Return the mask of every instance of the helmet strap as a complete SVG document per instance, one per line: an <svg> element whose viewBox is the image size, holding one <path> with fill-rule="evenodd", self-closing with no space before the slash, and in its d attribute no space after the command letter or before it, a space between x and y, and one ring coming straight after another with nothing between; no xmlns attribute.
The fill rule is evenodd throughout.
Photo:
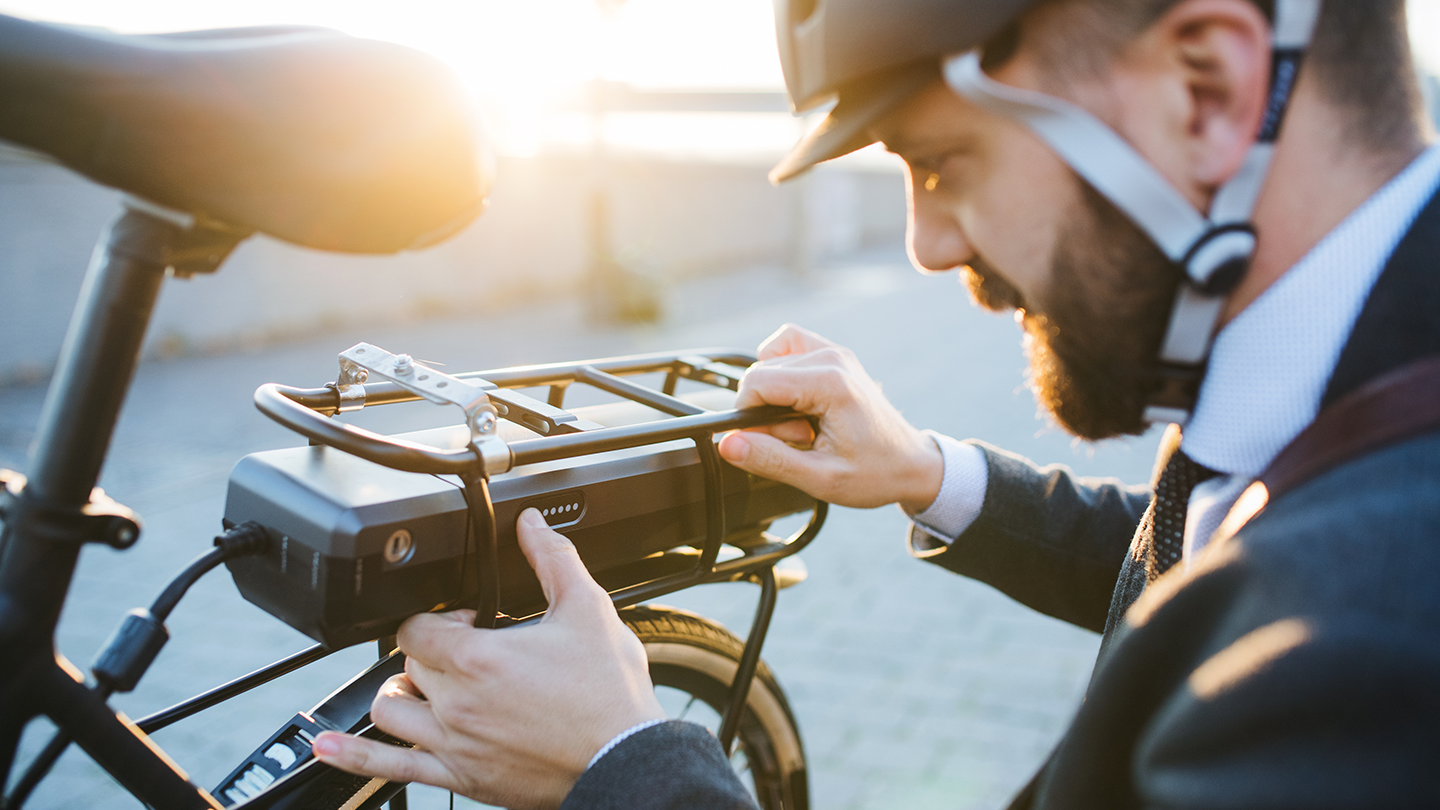
<svg viewBox="0 0 1440 810"><path fill-rule="evenodd" d="M1150 423L1185 423L1193 409L1226 298L1246 276L1256 247L1256 231L1250 220L1268 172L1278 136L1323 0L1276 0L1272 45L1272 73L1262 126L1239 171L1219 189L1207 215L1202 214L1130 144L1087 110L1062 99L996 82L983 72L978 49L947 58L942 66L945 80L953 91L990 112L1025 125L1100 194L1125 214L1183 273L1156 363L1157 388L1148 399L1144 417Z"/></svg>

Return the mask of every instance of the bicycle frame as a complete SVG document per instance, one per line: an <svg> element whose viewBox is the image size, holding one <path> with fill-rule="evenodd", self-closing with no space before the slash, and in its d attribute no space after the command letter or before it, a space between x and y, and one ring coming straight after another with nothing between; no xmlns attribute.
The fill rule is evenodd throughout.
<svg viewBox="0 0 1440 810"><path fill-rule="evenodd" d="M195 785L132 724L124 721L84 684L84 676L54 648L54 633L83 545L96 541L124 549L138 540L139 522L129 511L96 497L95 486L139 355L145 332L168 267L182 274L216 267L244 235L190 227L130 208L109 227L91 263L40 418L36 447L28 479L11 478L6 485L4 532L0 541L0 649L5 649L10 663L0 674L0 780L8 778L24 726L36 716L45 715L121 785L152 808L219 808L219 802ZM194 266L195 250L204 249L206 267Z"/></svg>
<svg viewBox="0 0 1440 810"><path fill-rule="evenodd" d="M8 666L0 670L0 786L7 782L22 731L31 719L43 714L126 789L149 807L221 808L215 797L193 783L145 734L287 672L320 655L308 650L241 679L244 687L225 685L136 725L120 718L54 646L54 633L82 547L94 541L125 549L139 538L140 519L95 488L161 285L167 273L184 277L214 270L246 235L156 211L138 203L126 209L104 235L90 266L42 412L29 478L12 474L0 480L0 648L7 651ZM707 413L671 396L679 378L706 379L723 373L715 366L676 355L648 355L602 363L535 366L489 374L496 409L545 433L545 438L513 443L510 463L521 464L681 439L695 442L706 484L706 539L698 554L668 553L654 561L643 580L611 593L619 607L706 582L749 579L761 585L760 602L723 717L720 738L729 749L776 600L775 562L802 549L818 532L827 511L819 501L808 525L785 542L769 537L734 560L717 561L726 534L720 460L712 439L715 432L774 422L797 416L782 408ZM256 405L269 416L314 440L394 468L437 473L474 473L477 454L408 445L327 419L326 415L356 407L338 387L306 390L267 384L256 392ZM557 420L567 384L586 383L677 417L668 421L589 432ZM406 401L419 396L391 382L363 386L364 405ZM657 393L615 375L668 369L664 391ZM545 405L502 388L550 385L550 402ZM713 352L709 360L751 361L745 356ZM732 390L739 378L722 380Z"/></svg>

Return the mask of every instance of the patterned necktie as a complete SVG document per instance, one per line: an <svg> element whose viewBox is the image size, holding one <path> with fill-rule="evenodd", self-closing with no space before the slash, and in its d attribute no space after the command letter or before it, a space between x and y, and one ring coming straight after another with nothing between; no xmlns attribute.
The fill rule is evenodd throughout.
<svg viewBox="0 0 1440 810"><path fill-rule="evenodd" d="M1148 579L1152 581L1182 559L1185 524L1191 493L1196 485L1216 476L1218 472L1196 462L1177 447L1168 461L1156 484L1153 519L1153 562Z"/></svg>

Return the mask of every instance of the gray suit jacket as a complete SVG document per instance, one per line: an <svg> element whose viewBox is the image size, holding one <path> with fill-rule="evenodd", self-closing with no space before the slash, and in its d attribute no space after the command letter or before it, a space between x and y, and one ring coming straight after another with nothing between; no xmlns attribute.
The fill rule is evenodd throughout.
<svg viewBox="0 0 1440 810"><path fill-rule="evenodd" d="M1185 570L1179 566L1144 588L1143 548L1131 540L1149 502L1148 492L1083 479L985 447L990 481L980 518L953 545L925 554L926 560L988 583L1041 612L1105 633L1085 702L1054 752L1011 808L1334 808L1440 806L1440 698L1440 434L1433 433L1376 451L1327 472L1275 500L1235 536L1213 544ZM1392 369L1440 352L1440 203L1431 201L1390 260L1367 303L1329 383L1325 405ZM564 807L728 808L741 806L740 787L699 727L666 723L629 739L582 777ZM637 793L632 769L642 761L650 774L673 774ZM713 749L705 768L673 738Z"/></svg>

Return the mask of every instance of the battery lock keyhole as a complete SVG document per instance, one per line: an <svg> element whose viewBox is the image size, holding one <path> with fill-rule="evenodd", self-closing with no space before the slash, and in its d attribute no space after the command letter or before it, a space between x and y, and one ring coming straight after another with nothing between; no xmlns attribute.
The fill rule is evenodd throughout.
<svg viewBox="0 0 1440 810"><path fill-rule="evenodd" d="M414 543L411 533L403 528L392 533L387 540L384 549L384 559L390 564L400 564L408 561L414 553Z"/></svg>

